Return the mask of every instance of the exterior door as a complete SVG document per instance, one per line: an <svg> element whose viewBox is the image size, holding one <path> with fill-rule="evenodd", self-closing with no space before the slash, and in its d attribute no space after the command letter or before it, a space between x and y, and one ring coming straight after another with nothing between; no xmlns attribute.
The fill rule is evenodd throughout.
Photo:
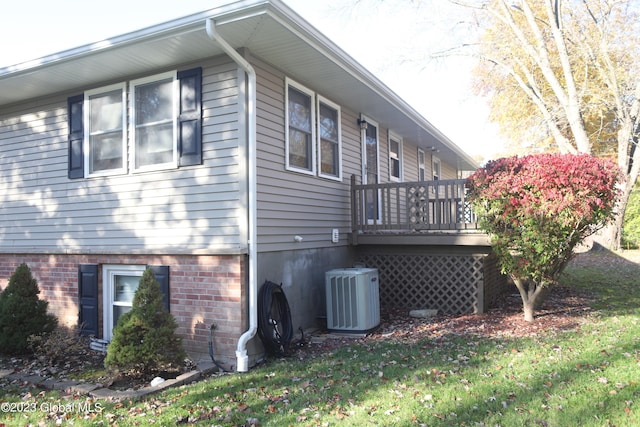
<svg viewBox="0 0 640 427"><path fill-rule="evenodd" d="M363 124L361 127L362 149L363 157L362 161L363 167L362 180L364 184L375 184L379 183L379 153L378 124L365 116L361 116L361 120ZM380 200L378 192L374 190L365 190L364 210L368 223L374 223L380 221Z"/></svg>

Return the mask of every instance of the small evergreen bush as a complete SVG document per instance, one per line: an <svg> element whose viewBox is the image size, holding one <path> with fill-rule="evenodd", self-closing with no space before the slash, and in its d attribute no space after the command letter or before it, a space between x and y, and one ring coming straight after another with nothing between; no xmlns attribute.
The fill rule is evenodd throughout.
<svg viewBox="0 0 640 427"><path fill-rule="evenodd" d="M151 270L147 268L144 272L133 300L132 309L128 312L121 316L113 331L113 338L107 349L107 355L104 362L106 369L129 375L138 375L177 369L182 366L186 355L182 347L181 339L175 333L177 323L172 315L167 311L162 302L163 296L160 287Z"/></svg>
<svg viewBox="0 0 640 427"><path fill-rule="evenodd" d="M37 297L40 292L37 282L33 277L30 269L24 262L15 271L10 278L7 287L0 294L0 352L7 354L25 354L30 352L29 343L29 337L33 335L39 335L51 332L57 325L57 318L47 312L48 302Z"/></svg>

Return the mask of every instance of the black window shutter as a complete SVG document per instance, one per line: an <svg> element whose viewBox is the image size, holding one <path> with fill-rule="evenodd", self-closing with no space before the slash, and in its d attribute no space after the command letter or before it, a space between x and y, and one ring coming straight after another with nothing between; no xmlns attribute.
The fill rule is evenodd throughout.
<svg viewBox="0 0 640 427"><path fill-rule="evenodd" d="M83 265L79 265L78 272L79 317L78 322L80 329L80 335L89 335L98 336L98 315L99 311L98 300L98 265L88 264Z"/></svg>
<svg viewBox="0 0 640 427"><path fill-rule="evenodd" d="M198 67L193 69L178 72L177 76L179 80L180 94L180 113L178 119L178 132L179 166L202 165L202 68Z"/></svg>
<svg viewBox="0 0 640 427"><path fill-rule="evenodd" d="M148 265L147 267L153 272L156 280L159 284L163 295L163 303L166 309L169 311L169 299L170 295L169 288L169 266L156 266Z"/></svg>
<svg viewBox="0 0 640 427"><path fill-rule="evenodd" d="M84 132L83 121L83 109L84 95L79 95L68 98L68 128L69 132L68 149L68 177L72 179L83 178L84 172L83 160L84 162L83 147Z"/></svg>

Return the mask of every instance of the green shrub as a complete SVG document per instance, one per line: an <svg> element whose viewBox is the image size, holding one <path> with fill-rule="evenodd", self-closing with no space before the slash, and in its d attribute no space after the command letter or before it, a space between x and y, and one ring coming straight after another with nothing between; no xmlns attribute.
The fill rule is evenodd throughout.
<svg viewBox="0 0 640 427"><path fill-rule="evenodd" d="M0 294L0 351L6 354L25 354L30 352L28 341L30 336L51 332L57 325L56 317L47 313L48 302L38 298L40 292L37 282L33 277L31 271L27 265L22 263L15 271L10 278L7 286Z"/></svg>
<svg viewBox="0 0 640 427"><path fill-rule="evenodd" d="M181 339L175 333L177 323L172 315L167 311L162 302L163 298L160 287L151 270L147 268L143 274L133 300L132 309L128 312L121 316L113 331L113 338L107 349L107 355L104 362L105 367L113 371L130 375L136 375L171 370L182 366L186 355L182 347Z"/></svg>

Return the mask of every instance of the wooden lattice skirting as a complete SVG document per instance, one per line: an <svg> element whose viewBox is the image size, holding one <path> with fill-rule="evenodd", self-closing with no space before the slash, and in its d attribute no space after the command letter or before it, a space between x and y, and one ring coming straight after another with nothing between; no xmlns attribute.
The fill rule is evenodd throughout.
<svg viewBox="0 0 640 427"><path fill-rule="evenodd" d="M499 273L494 255L478 254L445 255L427 254L369 254L359 255L359 264L378 269L379 276L380 304L382 309L437 309L440 313L453 314L484 313L504 291L506 284L505 277Z"/></svg>

